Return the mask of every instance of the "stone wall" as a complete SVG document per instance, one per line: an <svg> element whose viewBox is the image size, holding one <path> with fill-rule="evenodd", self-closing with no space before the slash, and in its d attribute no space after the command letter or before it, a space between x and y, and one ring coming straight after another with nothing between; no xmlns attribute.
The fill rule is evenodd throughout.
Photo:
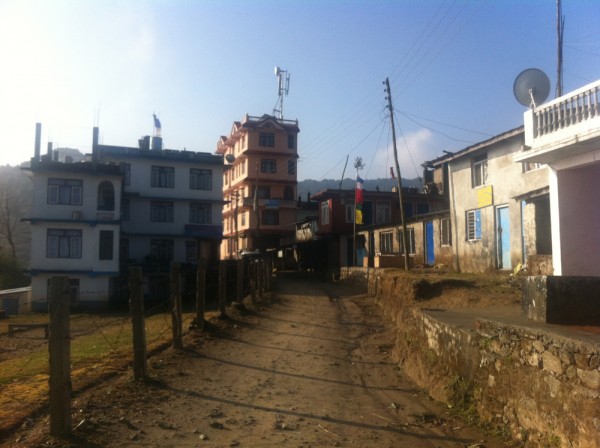
<svg viewBox="0 0 600 448"><path fill-rule="evenodd" d="M347 270L342 276L368 282L369 290L385 315L395 323L396 337L393 358L417 384L427 390L433 398L453 406L458 412L499 430L528 447L600 447L600 337L585 333L588 337L565 336L552 327L534 324L527 326L475 317L470 328L452 319L452 310L446 311L420 309L414 305L420 283L413 276L387 275L384 270ZM485 309L480 309L481 315L485 317Z"/></svg>

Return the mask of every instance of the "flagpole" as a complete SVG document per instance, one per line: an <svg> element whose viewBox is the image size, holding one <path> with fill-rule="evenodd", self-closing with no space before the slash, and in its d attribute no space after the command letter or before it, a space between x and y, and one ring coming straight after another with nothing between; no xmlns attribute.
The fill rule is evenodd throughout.
<svg viewBox="0 0 600 448"><path fill-rule="evenodd" d="M353 266L357 266L357 254L358 248L356 239L357 209L357 194L355 189L354 207L353 240ZM357 157L355 160L354 166L356 169L356 180L357 184L355 188L358 189L359 174L359 170L364 168L364 164L361 157Z"/></svg>

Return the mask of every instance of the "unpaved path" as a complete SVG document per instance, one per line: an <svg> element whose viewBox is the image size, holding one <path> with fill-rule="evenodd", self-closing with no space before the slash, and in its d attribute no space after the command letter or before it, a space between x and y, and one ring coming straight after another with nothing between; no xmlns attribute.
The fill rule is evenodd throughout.
<svg viewBox="0 0 600 448"><path fill-rule="evenodd" d="M187 339L185 351L166 351L150 360L150 372L154 380L144 384L134 383L128 377L115 380L74 398L74 425L79 425L70 446L219 447L241 446L246 447L451 447L464 446L499 447L505 445L450 417L445 408L429 399L398 371L388 355L394 335L381 322L377 307L365 296L342 293L332 285L313 281L287 278L279 280L277 298L272 302L220 324L219 331ZM12 446L34 446L40 439L22 432L20 443Z"/></svg>

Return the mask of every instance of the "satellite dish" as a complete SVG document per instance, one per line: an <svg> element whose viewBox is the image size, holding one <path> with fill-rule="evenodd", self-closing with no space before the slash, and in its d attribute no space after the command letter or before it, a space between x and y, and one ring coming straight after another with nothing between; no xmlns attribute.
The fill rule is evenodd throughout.
<svg viewBox="0 0 600 448"><path fill-rule="evenodd" d="M232 154L228 154L225 156L225 160L229 163L233 163L235 160L235 156Z"/></svg>
<svg viewBox="0 0 600 448"><path fill-rule="evenodd" d="M274 74L277 76L279 76L280 72L280 69L277 65L274 69Z"/></svg>
<svg viewBox="0 0 600 448"><path fill-rule="evenodd" d="M518 75L514 82L513 88L513 92L518 102L525 106L533 108L542 103L547 99L550 91L550 82L548 76L541 70L535 68L531 68L523 71Z"/></svg>

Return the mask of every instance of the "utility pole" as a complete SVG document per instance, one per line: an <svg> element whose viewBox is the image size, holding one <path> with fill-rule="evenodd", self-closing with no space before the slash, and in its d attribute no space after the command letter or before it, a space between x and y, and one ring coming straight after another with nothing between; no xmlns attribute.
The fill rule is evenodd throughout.
<svg viewBox="0 0 600 448"><path fill-rule="evenodd" d="M393 142L394 158L397 176L398 192L400 204L400 209L402 225L402 233L404 252L405 271L409 271L409 255L408 236L405 215L404 209L401 173L398 160L395 129L393 109L391 95L391 89L389 83L389 78L386 78L384 83L386 87L385 91L387 95L386 99L388 100L388 107L390 115Z"/></svg>
<svg viewBox="0 0 600 448"><path fill-rule="evenodd" d="M356 266L357 262L357 255L358 247L356 239L356 225L357 207L357 203L356 190L355 193L354 209L353 232L353 266ZM354 162L354 166L356 170L356 180L357 184L355 188L358 188L359 170L363 169L365 165L364 164L361 157L357 157Z"/></svg>
<svg viewBox="0 0 600 448"><path fill-rule="evenodd" d="M562 9L561 0L557 0L556 4L557 10L557 24L556 22L557 30L557 79L555 97L557 98L562 96L563 81L562 77L563 71L563 39L565 18L562 14Z"/></svg>

